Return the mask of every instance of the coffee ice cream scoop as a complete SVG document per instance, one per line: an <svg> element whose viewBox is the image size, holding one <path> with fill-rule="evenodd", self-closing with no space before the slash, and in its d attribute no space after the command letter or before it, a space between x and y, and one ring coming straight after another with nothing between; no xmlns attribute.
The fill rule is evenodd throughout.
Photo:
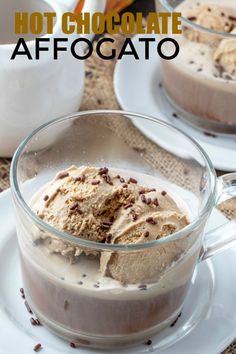
<svg viewBox="0 0 236 354"><path fill-rule="evenodd" d="M35 196L30 206L40 218L57 229L71 234L77 238L108 244L142 244L165 237L185 227L188 223L186 216L179 208L171 196L165 191L152 189L139 185L138 181L131 176L125 179L114 171L106 168L84 167L78 168L73 166L61 172ZM86 255L95 255L100 257L100 269L102 274L125 283L135 283L145 280L151 282L156 278L157 270L166 269L183 250L183 245L172 244L152 250L146 250L140 254L130 253L123 256L124 253L98 252L87 249L83 249L75 244L70 243L45 233L40 233L39 237L50 252L59 254L75 262L82 252ZM156 258L158 253L158 260L153 263L153 250Z"/></svg>
<svg viewBox="0 0 236 354"><path fill-rule="evenodd" d="M224 71L231 75L236 76L236 30L234 30L230 33L235 34L235 40L234 38L230 38L222 40L219 45L214 55L214 59L217 64L221 65Z"/></svg>
<svg viewBox="0 0 236 354"><path fill-rule="evenodd" d="M130 181L125 182L125 180L115 174L108 173L108 169L104 168L99 169L92 167L84 167L78 168L73 166L59 173L34 199L31 204L32 208L40 218L54 227L59 230L87 240L98 242L105 242L110 228L121 206L127 205L133 202L138 198L141 187ZM71 258L76 257L82 252L81 248L64 242L64 241L50 237L46 233L39 236L45 239L50 251L69 256ZM83 250L85 253L90 251Z"/></svg>
<svg viewBox="0 0 236 354"><path fill-rule="evenodd" d="M228 33L234 29L236 25L236 13L235 9L228 8L214 4L210 4L204 5L195 5L192 9L183 9L183 16L187 18L198 25L217 32ZM192 41L205 43L209 44L213 44L214 41L218 42L220 38L202 31L201 32L196 29L188 27L184 29L184 33L187 38Z"/></svg>

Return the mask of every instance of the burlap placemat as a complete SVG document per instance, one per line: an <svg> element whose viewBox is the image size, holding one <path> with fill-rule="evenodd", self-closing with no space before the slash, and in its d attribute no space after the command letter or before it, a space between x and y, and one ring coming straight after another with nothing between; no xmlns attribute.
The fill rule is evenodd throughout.
<svg viewBox="0 0 236 354"><path fill-rule="evenodd" d="M85 89L81 107L81 110L102 109L120 109L119 105L115 96L113 84L113 73L116 61L114 60L105 61L98 58L95 53L92 57L86 60L86 74ZM170 154L158 147L138 132L136 128L132 127L126 127L119 124L119 120L113 122L113 123L116 134L122 136L127 142L131 144L133 148L139 150L154 166L156 162L155 160L159 160L159 167L163 174L168 173L169 176L174 171L176 181L176 175L180 176L178 183L186 185L192 188L193 175L186 173L187 167L178 161ZM9 187L9 179L10 159L0 159L0 192ZM220 210L230 219L236 218L236 198L219 205ZM114 36L116 49L119 50L124 40L124 38L121 34ZM236 341L223 353L226 354L236 354ZM109 43L106 47L104 44L104 51L110 52ZM128 136L126 133L128 130Z"/></svg>

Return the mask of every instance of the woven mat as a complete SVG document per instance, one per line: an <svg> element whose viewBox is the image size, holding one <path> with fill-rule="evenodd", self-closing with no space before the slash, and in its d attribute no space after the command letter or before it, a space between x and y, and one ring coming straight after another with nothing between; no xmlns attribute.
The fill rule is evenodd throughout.
<svg viewBox="0 0 236 354"><path fill-rule="evenodd" d="M119 105L115 96L113 85L113 73L115 64L115 60L104 61L100 59L94 54L92 57L86 60L86 79L84 95L81 107L81 110L100 109L120 109ZM129 127L129 140L135 141L135 146L132 145L133 148L143 150L143 154L147 156L150 161L150 156L154 156L162 157L158 161L162 161L161 169L163 174L168 173L168 176L173 170L176 176L176 171L180 172L177 175L184 176L184 183L191 185L192 176L186 175L186 167L174 160L173 156L160 148L158 148L141 134L133 127ZM9 187L9 179L10 159L0 159L0 192ZM219 205L220 210L230 219L236 218L236 198ZM124 40L123 36L121 34L114 36L116 49L120 48ZM116 133L126 138L125 130L124 127L120 126L118 121L117 126L115 126ZM226 354L236 354L236 341L223 353ZM110 44L103 48L105 52L109 53L110 49ZM156 164L153 158L152 165ZM223 174L219 170L217 174ZM142 149L144 145L146 149ZM182 180L178 182L182 184Z"/></svg>

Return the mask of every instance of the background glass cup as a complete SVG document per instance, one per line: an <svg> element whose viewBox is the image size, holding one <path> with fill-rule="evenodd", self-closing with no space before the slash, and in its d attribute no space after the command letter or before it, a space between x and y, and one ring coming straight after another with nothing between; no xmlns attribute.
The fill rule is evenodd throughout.
<svg viewBox="0 0 236 354"><path fill-rule="evenodd" d="M221 200L229 198L236 194L236 174L230 174L217 179L210 160L198 144L179 130L159 120L137 114L118 111L89 111L75 114L46 124L35 131L20 145L13 159L11 170L11 185L16 213L16 223L22 268L23 281L26 297L34 312L44 325L60 336L79 345L101 348L113 348L142 342L174 321L182 309L191 278L197 262L229 247L236 238L235 221L230 222L218 229L203 236L204 227L214 206ZM169 236L158 240L140 244L103 244L80 239L58 230L47 224L32 212L30 202L37 191L59 172L74 164L78 166L86 165L101 167L105 166L116 169L123 175L142 177L154 184L164 187L183 202L191 219L191 223L183 229ZM125 264L124 270L125 274L131 274L133 270L141 270L140 281L136 284L123 286L118 282L111 288L103 286L103 279L99 287L82 286L67 279L73 269L77 271L78 264L72 265L64 258L60 258L60 266L55 266L56 255L45 254L40 246L41 235L57 238L68 244L95 251L100 255L115 256ZM156 139L164 134L169 141L178 139L178 145L169 150L162 148L139 132L134 126L143 119L151 130L158 131ZM140 292L140 285L148 288Z"/></svg>
<svg viewBox="0 0 236 354"><path fill-rule="evenodd" d="M20 142L35 128L49 120L60 117L78 110L82 96L84 81L84 63L75 59L67 52L62 53L59 60L53 60L53 42L54 38L64 38L61 27L61 22L63 10L56 2L52 3L46 0L40 1L15 0L10 2L7 0L3 0L0 5L1 14L0 15L0 60L1 64L0 71L0 89L2 93L0 105L0 156L5 157L12 156ZM55 12L57 15L53 30L53 34L32 35L28 34L24 35L17 35L14 31L14 21L16 12L26 12L30 15L34 12ZM24 37L33 59L29 60L26 56L16 56L15 60L10 60L17 42L20 37ZM48 52L41 53L41 60L35 60L35 37L47 38L50 40ZM69 43L77 38L77 34L69 37Z"/></svg>
<svg viewBox="0 0 236 354"><path fill-rule="evenodd" d="M201 14L202 18L201 21L202 25L198 24L194 11L190 9L188 17L182 17L182 24L183 34L174 36L180 46L180 53L176 59L172 60L161 60L161 66L162 80L165 93L167 98L176 111L181 112L181 116L187 123L199 128L219 133L236 134L236 119L235 115L236 107L236 80L229 65L235 55L236 39L236 32L217 32L214 28L214 20L218 26L219 24L212 9L211 13L205 8L205 15ZM156 11L181 12L181 8L184 4L189 2L189 0L156 0ZM228 6L225 2L219 1L213 1L220 6L219 15L228 27L225 27L225 31L230 31L236 26L236 22L232 18L230 21L227 15L223 12L226 7L231 8L232 4L228 1ZM211 0L203 2L193 2L198 9L198 3L211 7L213 3ZM212 29L204 27L203 23L209 26L213 25ZM171 47L165 49L172 51Z"/></svg>
<svg viewBox="0 0 236 354"><path fill-rule="evenodd" d="M74 0L43 0L39 1L25 0L2 0L0 6L0 89L2 93L0 103L0 157L7 157L12 156L20 142L34 129L49 120L69 114L78 110L82 98L84 83L84 61L75 59L70 52L71 43L78 38L78 34L74 33L68 36L62 33L62 17L64 12L73 10L78 1ZM45 30L46 25L44 21L44 33L37 35L28 34L18 35L14 32L16 12L26 12L29 16L35 12L43 13L56 12L56 18L52 34L47 34ZM24 38L33 60L29 60L27 56L17 56L14 60L10 60L20 36ZM85 0L83 11L93 13L97 11L104 11L106 0L93 1ZM53 60L53 42L55 38L61 38L69 42L65 44L67 51L59 53L58 60ZM35 37L50 40L44 46L48 51L41 52L39 60L35 58L36 46ZM93 33L82 36L92 40Z"/></svg>

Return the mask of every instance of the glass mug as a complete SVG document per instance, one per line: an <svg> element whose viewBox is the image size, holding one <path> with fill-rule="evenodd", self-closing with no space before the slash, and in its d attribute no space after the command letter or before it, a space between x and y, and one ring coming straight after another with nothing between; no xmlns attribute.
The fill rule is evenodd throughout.
<svg viewBox="0 0 236 354"><path fill-rule="evenodd" d="M231 246L236 237L236 223L232 221L212 232L204 233L204 227L214 207L221 201L236 195L236 173L228 174L217 179L212 164L205 152L195 141L179 130L160 120L138 114L118 111L89 111L79 113L52 121L42 126L31 134L19 147L15 154L11 169L11 185L16 214L16 223L25 295L33 311L43 324L56 334L78 345L100 348L114 348L142 342L171 324L178 316L182 308L197 263ZM148 185L163 189L172 195L179 206L183 206L191 221L186 227L168 236L152 241L131 244L101 243L80 238L54 228L45 222L31 210L32 197L60 171L67 169L70 165L105 167L116 170L122 176L132 176L138 179L141 185ZM48 238L59 241L68 246L76 247L88 252L94 251L96 256L78 258L78 263L72 264L64 257L46 252L42 245ZM95 283L88 277L98 273L98 257L109 257L122 276L132 279L124 284L107 276L99 276L99 281ZM149 139L136 128L143 122L153 134ZM173 142L173 149L165 148L161 136ZM138 280L132 281L133 274L138 274Z"/></svg>
<svg viewBox="0 0 236 354"><path fill-rule="evenodd" d="M166 97L175 110L181 112L180 117L184 119L187 123L199 128L212 131L217 133L236 134L236 120L235 116L236 106L236 69L232 65L235 59L236 33L236 23L234 14L230 12L227 16L226 8L232 9L232 1L226 0L223 5L221 0L202 2L191 0L156 0L156 7L157 11L182 12L182 35L172 35L178 41L180 48L180 52L177 58L173 60L161 60L161 73L163 86ZM219 11L212 8L213 4L220 6ZM204 7L199 14L199 9L202 3ZM166 48L167 52L174 50L170 47Z"/></svg>

